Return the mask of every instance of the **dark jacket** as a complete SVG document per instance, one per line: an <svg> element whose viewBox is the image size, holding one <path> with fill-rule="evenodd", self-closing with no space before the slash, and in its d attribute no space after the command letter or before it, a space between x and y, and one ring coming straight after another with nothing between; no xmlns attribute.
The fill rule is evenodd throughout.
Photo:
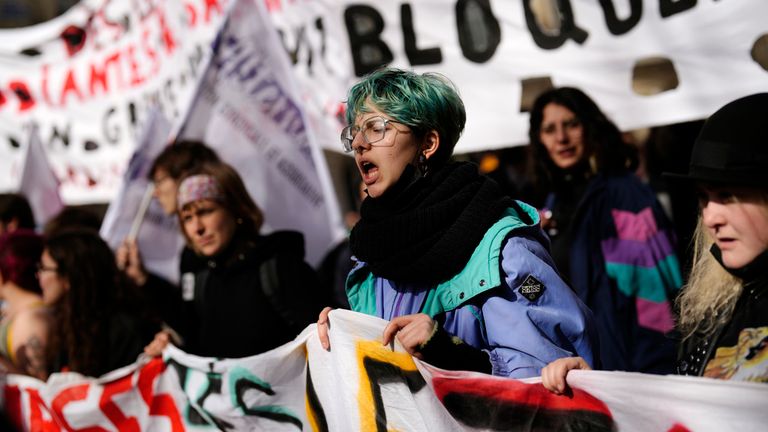
<svg viewBox="0 0 768 432"><path fill-rule="evenodd" d="M300 232L282 231L251 239L238 239L237 234L228 249L214 258L192 257L186 251L181 264L181 287L174 290L177 296L170 304L163 307L165 320L183 339L182 349L191 354L223 358L238 358L262 353L292 340L309 324L316 321L322 305L315 273L304 260L304 240Z"/></svg>
<svg viewBox="0 0 768 432"><path fill-rule="evenodd" d="M693 375L732 380L768 382L768 316L768 272L764 271L768 263L768 252L764 252L760 257L749 265L733 273L742 279L744 287L729 321L706 336L696 334L686 340L681 345L677 373L684 375Z"/></svg>
<svg viewBox="0 0 768 432"><path fill-rule="evenodd" d="M605 370L618 370L665 374L673 372L676 353L675 343L668 334L674 326L671 304L682 283L678 261L674 251L674 236L670 225L652 191L631 173L619 176L596 176L590 180L572 218L568 234L571 244L568 256L569 280L577 294L593 311L599 332L602 365Z"/></svg>

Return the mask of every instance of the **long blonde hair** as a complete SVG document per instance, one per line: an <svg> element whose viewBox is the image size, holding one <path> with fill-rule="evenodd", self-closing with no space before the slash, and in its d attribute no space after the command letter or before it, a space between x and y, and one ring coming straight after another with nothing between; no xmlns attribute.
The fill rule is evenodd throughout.
<svg viewBox="0 0 768 432"><path fill-rule="evenodd" d="M730 320L737 301L742 293L744 286L744 281L728 272L714 257L710 251L714 241L708 230L704 225L703 218L700 213L693 241L694 245L693 263L688 281L676 301L679 311L678 328L684 340L696 333L703 337L709 336L718 328L725 324ZM768 191L759 190L758 199L763 207L765 218L763 223L768 224Z"/></svg>
<svg viewBox="0 0 768 432"><path fill-rule="evenodd" d="M716 329L730 320L736 303L742 291L743 285L742 280L728 273L709 251L714 241L704 225L700 214L693 240L694 246L693 263L688 281L676 301L679 311L678 327L684 340L697 332L704 337L712 334Z"/></svg>

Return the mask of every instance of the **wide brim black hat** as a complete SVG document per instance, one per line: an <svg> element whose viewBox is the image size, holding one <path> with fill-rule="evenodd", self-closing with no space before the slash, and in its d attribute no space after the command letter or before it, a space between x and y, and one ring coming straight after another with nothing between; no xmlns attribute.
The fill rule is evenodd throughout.
<svg viewBox="0 0 768 432"><path fill-rule="evenodd" d="M708 184L753 187L768 189L768 93L759 93L737 99L727 104L714 113L704 124L694 144L688 174L666 173L662 174L666 179Z"/></svg>

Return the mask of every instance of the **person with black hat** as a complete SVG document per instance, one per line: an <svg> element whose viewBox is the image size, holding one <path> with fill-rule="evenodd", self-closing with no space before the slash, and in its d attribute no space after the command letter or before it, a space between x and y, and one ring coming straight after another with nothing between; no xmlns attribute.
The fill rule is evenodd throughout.
<svg viewBox="0 0 768 432"><path fill-rule="evenodd" d="M664 174L668 179L694 183L699 192L700 212L694 240L693 264L688 281L676 301L679 311L677 328L682 338L677 369L678 374L742 381L768 382L768 255L768 114L768 93L759 93L732 101L713 114L705 123L694 145L688 174ZM542 384L551 391L561 394L565 389L565 377L570 369L589 369L581 359L573 357L551 362L542 372Z"/></svg>
<svg viewBox="0 0 768 432"><path fill-rule="evenodd" d="M696 183L701 211L694 239L694 258L689 280L677 301L680 312L678 327L683 338L678 373L734 380L768 382L768 256L768 110L768 93L760 93L738 99L724 106L708 119L695 143L688 174L666 176Z"/></svg>

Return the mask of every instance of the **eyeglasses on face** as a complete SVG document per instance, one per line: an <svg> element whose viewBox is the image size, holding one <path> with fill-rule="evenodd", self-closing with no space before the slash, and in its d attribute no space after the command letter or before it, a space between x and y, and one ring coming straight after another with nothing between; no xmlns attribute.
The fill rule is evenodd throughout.
<svg viewBox="0 0 768 432"><path fill-rule="evenodd" d="M385 137L388 123L393 123L404 124L397 121L380 117L373 117L366 120L362 127L355 125L349 125L342 130L340 138L345 152L353 152L352 144L358 133L362 131L364 142L372 146L392 146L395 142L376 144L382 141Z"/></svg>
<svg viewBox="0 0 768 432"><path fill-rule="evenodd" d="M54 272L54 273L58 272L58 268L56 267L49 267L45 266L41 263L37 263L36 267L37 271L37 273L50 272Z"/></svg>

